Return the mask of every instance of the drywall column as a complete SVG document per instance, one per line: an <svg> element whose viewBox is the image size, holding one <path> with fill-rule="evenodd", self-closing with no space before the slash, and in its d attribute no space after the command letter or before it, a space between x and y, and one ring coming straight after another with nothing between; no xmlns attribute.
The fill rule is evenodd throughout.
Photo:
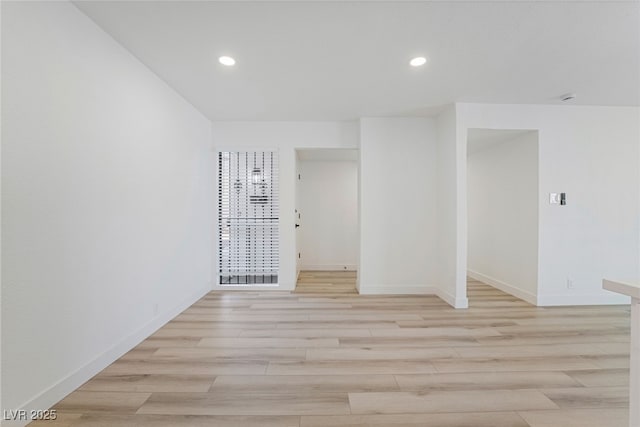
<svg viewBox="0 0 640 427"><path fill-rule="evenodd" d="M607 280L603 280L603 289L631 297L631 332L630 355L630 364L629 421L629 427L640 427L640 281L632 282L623 282Z"/></svg>
<svg viewBox="0 0 640 427"><path fill-rule="evenodd" d="M459 140L456 105L450 105L436 118L437 144L437 212L438 272L437 295L455 308L468 308L468 301L466 295L466 218L462 215L466 208L466 197L460 197L461 193L466 193L466 141Z"/></svg>
<svg viewBox="0 0 640 427"><path fill-rule="evenodd" d="M434 120L429 118L366 118L360 120L360 263L359 267L360 293L367 294L395 293L400 294L436 293L438 264L436 210L436 140Z"/></svg>

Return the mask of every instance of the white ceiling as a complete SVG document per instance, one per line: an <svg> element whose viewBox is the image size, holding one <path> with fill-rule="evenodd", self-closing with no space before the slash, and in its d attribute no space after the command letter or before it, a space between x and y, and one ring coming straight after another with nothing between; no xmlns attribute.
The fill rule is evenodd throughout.
<svg viewBox="0 0 640 427"><path fill-rule="evenodd" d="M475 153L516 138L529 133L538 132L534 130L515 130L493 129L468 129L467 145L467 154L470 155Z"/></svg>
<svg viewBox="0 0 640 427"><path fill-rule="evenodd" d="M346 2L76 1L77 6L212 120L349 120L370 116L424 115L437 111L440 105L456 102L559 104L558 97L570 91L578 94L573 104L598 105L640 105L640 2L620 2L527 2L394 2ZM419 70L408 65L409 58L425 54L431 61ZM231 55L238 61L236 66L228 69L216 62L219 55Z"/></svg>

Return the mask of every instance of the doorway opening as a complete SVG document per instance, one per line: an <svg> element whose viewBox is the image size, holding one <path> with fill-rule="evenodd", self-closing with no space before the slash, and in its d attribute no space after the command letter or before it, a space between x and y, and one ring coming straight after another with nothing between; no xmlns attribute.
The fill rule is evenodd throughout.
<svg viewBox="0 0 640 427"><path fill-rule="evenodd" d="M357 293L357 268L359 249L358 182L358 149L297 149L296 154L296 255L297 279L296 292L317 293Z"/></svg>
<svg viewBox="0 0 640 427"><path fill-rule="evenodd" d="M523 305L536 304L538 291L539 164L538 153L538 131L532 130L468 129L467 141L467 290L470 306L500 306L501 302L511 304L520 299Z"/></svg>

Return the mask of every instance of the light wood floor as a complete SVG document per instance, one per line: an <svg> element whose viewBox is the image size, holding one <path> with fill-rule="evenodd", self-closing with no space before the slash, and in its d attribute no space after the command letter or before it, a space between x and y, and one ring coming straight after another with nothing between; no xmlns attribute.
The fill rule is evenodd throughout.
<svg viewBox="0 0 640 427"><path fill-rule="evenodd" d="M299 275L295 291L297 293L327 293L350 294L356 294L356 271L301 271Z"/></svg>
<svg viewBox="0 0 640 427"><path fill-rule="evenodd" d="M469 283L470 309L456 311L434 296L364 296L340 293L317 295L277 292L212 292L55 406L60 415L58 422L39 422L32 426L150 426L325 427L330 426L499 427L622 427L627 425L628 387L629 306L537 308L477 282Z"/></svg>

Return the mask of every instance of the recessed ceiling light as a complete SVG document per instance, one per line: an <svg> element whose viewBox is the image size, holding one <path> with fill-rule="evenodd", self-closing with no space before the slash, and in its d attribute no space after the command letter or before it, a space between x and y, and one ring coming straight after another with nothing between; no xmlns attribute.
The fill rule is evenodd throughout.
<svg viewBox="0 0 640 427"><path fill-rule="evenodd" d="M231 66L235 65L236 62L234 58L227 56L222 56L218 59L221 64L227 66Z"/></svg>
<svg viewBox="0 0 640 427"><path fill-rule="evenodd" d="M423 57L416 57L412 59L411 58L410 64L411 66L416 67L422 66L427 63L427 58Z"/></svg>

